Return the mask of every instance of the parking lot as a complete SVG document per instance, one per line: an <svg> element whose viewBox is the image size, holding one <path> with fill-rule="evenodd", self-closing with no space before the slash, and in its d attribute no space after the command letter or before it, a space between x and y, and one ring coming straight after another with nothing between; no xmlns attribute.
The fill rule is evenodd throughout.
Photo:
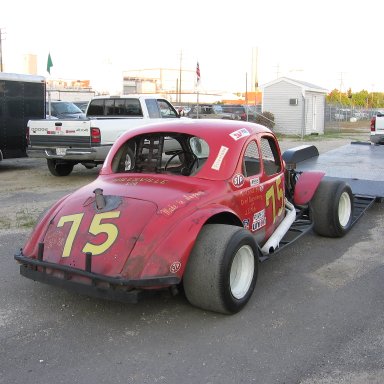
<svg viewBox="0 0 384 384"><path fill-rule="evenodd" d="M320 238L311 232L260 266L258 281L254 295L244 310L232 317L203 311L191 306L181 293L175 297L166 294L147 299L136 306L93 299L69 293L58 288L37 283L20 276L13 255L23 245L33 224L41 212L64 195L97 178L98 169L88 170L78 165L69 177L55 177L50 174L44 160L23 158L0 162L0 384L97 383L281 383L289 384L384 383L384 286L383 229L384 221L384 204L375 204L360 220L346 237L339 239ZM351 137L318 141L314 143L323 152L349 142ZM309 143L291 139L280 141L283 149Z"/></svg>

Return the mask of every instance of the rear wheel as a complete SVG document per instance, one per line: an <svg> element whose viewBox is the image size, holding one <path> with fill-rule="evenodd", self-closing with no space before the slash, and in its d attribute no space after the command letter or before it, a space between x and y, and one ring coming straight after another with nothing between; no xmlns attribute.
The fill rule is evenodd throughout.
<svg viewBox="0 0 384 384"><path fill-rule="evenodd" d="M53 159L47 159L47 162L48 168L52 175L57 176L68 176L72 171L74 167L74 163L62 162L58 162L57 160Z"/></svg>
<svg viewBox="0 0 384 384"><path fill-rule="evenodd" d="M333 237L342 237L349 231L352 225L353 213L353 195L350 186L342 181L336 180L322 180L314 196L311 201L311 207L313 216L315 232L322 236Z"/></svg>
<svg viewBox="0 0 384 384"><path fill-rule="evenodd" d="M194 248L190 256L184 275L183 283L186 296L190 303L201 308L227 314L239 312L247 304L254 290L257 278L259 250L251 234L243 228L228 225L212 224L203 227L198 237Z"/></svg>

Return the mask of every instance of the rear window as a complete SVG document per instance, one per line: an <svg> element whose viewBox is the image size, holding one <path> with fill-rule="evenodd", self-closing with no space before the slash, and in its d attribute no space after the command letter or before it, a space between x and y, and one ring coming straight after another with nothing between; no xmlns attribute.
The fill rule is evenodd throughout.
<svg viewBox="0 0 384 384"><path fill-rule="evenodd" d="M148 133L136 136L126 141L117 152L112 160L112 171L116 173L143 173L170 174L185 176L194 176L198 174L203 167L209 155L209 148L208 144L204 139L186 134L175 133L149 132Z"/></svg>
<svg viewBox="0 0 384 384"><path fill-rule="evenodd" d="M90 102L87 113L88 116L121 116L142 117L143 114L139 100L134 98L130 99L118 98L115 99L109 98L107 99L95 99Z"/></svg>

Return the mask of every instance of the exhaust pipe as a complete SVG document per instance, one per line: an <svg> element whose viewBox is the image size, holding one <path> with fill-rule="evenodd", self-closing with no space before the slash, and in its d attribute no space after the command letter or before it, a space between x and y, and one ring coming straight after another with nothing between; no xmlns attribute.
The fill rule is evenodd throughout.
<svg viewBox="0 0 384 384"><path fill-rule="evenodd" d="M294 206L285 198L285 202L286 216L280 224L275 231L261 249L261 250L264 255L269 254L274 252L276 248L278 248L281 240L288 231L291 226L296 218L296 211Z"/></svg>

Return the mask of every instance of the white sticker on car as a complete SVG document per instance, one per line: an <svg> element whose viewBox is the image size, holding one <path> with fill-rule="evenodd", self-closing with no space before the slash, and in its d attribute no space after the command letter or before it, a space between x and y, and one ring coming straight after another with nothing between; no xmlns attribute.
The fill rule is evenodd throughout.
<svg viewBox="0 0 384 384"><path fill-rule="evenodd" d="M250 134L246 128L242 128L238 130L231 133L230 136L236 141L240 140L240 139L250 135Z"/></svg>
<svg viewBox="0 0 384 384"><path fill-rule="evenodd" d="M250 186L252 187L256 186L260 184L260 179L259 177L255 177L257 178L250 179Z"/></svg>
<svg viewBox="0 0 384 384"><path fill-rule="evenodd" d="M217 156L211 168L218 171L219 170L220 170L221 165L224 158L229 149L228 147L222 146L221 147Z"/></svg>
<svg viewBox="0 0 384 384"><path fill-rule="evenodd" d="M253 215L252 230L253 231L255 231L266 225L265 209L260 210L262 211L257 212Z"/></svg>

